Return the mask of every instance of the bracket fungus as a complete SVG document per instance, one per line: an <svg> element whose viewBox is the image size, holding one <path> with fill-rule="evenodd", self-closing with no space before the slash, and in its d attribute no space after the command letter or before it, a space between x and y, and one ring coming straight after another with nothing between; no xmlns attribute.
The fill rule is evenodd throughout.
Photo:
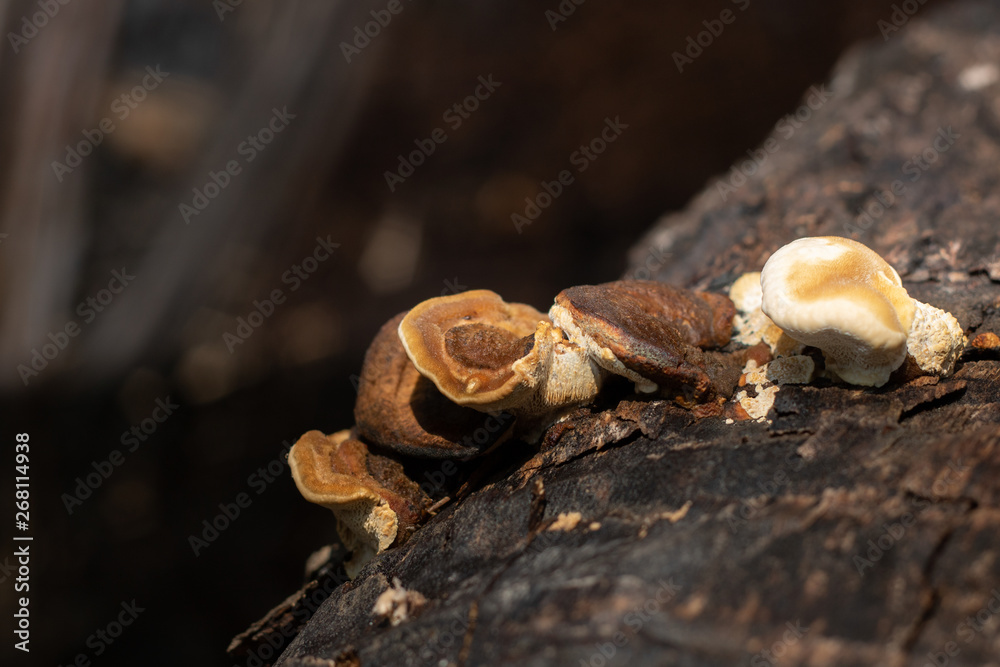
<svg viewBox="0 0 1000 667"><path fill-rule="evenodd" d="M293 479L299 491L306 500L330 509L336 517L338 533L345 545L354 555L344 566L352 579L366 562L392 545L404 542L419 523L428 504L428 498L419 487L405 476L399 463L386 458L370 455L364 443L355 438L349 429L327 436L318 431L308 431L290 449L288 459Z"/></svg>
<svg viewBox="0 0 1000 667"><path fill-rule="evenodd" d="M429 513L430 499L405 474L401 463L368 449L368 445L406 456L466 459L482 454L510 437L515 426L519 436L531 440L570 409L595 399L607 370L632 378L639 388L677 392L676 400L690 408L733 391L745 352L716 356L701 349L728 345L735 308L727 297L676 289L647 281L625 281L571 288L560 293L551 311L558 324L528 305L504 302L497 294L483 289L430 299L389 320L379 331L365 355L354 412L356 428L326 436L317 431L306 432L290 451L289 462L296 485L305 499L329 508L336 514L339 535L353 555L345 567L352 579L367 561L391 546L400 544Z"/></svg>
<svg viewBox="0 0 1000 667"><path fill-rule="evenodd" d="M559 293L549 313L552 319L576 345L586 350L595 362L608 371L633 381L637 391L647 393L665 391L679 403L688 407L710 400L716 393L727 393L719 375L725 366L703 351L700 347L721 347L729 342L735 310L731 301L723 296L679 289L651 281L618 281L604 284L571 287Z"/></svg>
<svg viewBox="0 0 1000 667"><path fill-rule="evenodd" d="M474 290L427 300L413 308L399 323L399 336L409 358L420 373L432 380L441 393L456 404L484 411L506 410L522 419L540 417L593 399L600 387L601 375L584 350L570 343L545 315L527 305L506 302L496 293L486 290Z"/></svg>
<svg viewBox="0 0 1000 667"><path fill-rule="evenodd" d="M923 373L938 375L950 375L966 343L961 327L952 315L909 297L897 272L879 255L861 243L841 237L808 237L799 239L777 250L766 262L761 274L762 311L791 338L822 350L828 370L847 383L866 386L882 386L910 355Z"/></svg>
<svg viewBox="0 0 1000 667"><path fill-rule="evenodd" d="M465 459L482 454L510 436L514 418L504 414L488 417L477 411L457 404L440 393L436 386L417 369L408 357L397 331L407 312L399 314L383 325L373 340L364 358L354 412L356 427L361 437L375 445L407 455L421 457ZM473 438L472 433L482 433L481 437Z"/></svg>
<svg viewBox="0 0 1000 667"><path fill-rule="evenodd" d="M732 286L730 297L675 288L653 281L624 281L572 287L558 293L547 316L528 305L506 302L494 292L481 289L430 299L384 323L365 355L354 414L357 427L327 436L317 431L306 432L289 452L293 480L305 499L333 510L341 539L353 555L345 566L351 578L376 554L403 542L430 513L431 500L405 473L402 464L378 451L417 457L466 459L481 455L515 434L531 440L570 409L595 399L608 372L632 380L637 391L663 395L703 416L724 414L724 398L736 394L732 415L765 420L780 384L810 382L815 370L812 357L800 355L807 344L823 351L827 369L849 383L881 386L909 356L924 373L950 374L967 341L954 316L909 298L894 269L870 249L846 238L802 238L774 252L760 274L745 274Z"/></svg>

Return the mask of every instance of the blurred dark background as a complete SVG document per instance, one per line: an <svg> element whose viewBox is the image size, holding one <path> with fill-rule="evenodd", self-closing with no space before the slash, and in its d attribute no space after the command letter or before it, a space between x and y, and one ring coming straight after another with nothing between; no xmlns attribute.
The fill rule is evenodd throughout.
<svg viewBox="0 0 1000 667"><path fill-rule="evenodd" d="M522 3L399 0L398 14L385 14L388 3L111 0L103 3L3 2L5 44L0 53L0 436L2 497L12 496L14 434L31 437L31 654L2 664L70 664L82 653L96 664L225 665L227 641L301 585L304 561L312 551L335 540L332 515L300 499L280 456L283 445L313 427L328 432L351 426L354 385L366 345L382 322L426 297L482 287L545 310L560 288L617 279L626 268L626 251L659 216L684 202L756 144L828 74L837 57L859 39L882 39L878 24L893 13L892 2L761 0L726 2ZM4 653L11 643L13 502L4 501L0 566ZM196 555L189 538L245 492L252 503ZM404 181L389 189L385 175L440 127L446 139ZM564 169L575 178L528 226L511 221ZM583 172L573 154L615 119L628 126ZM91 638L133 601L145 611L109 645ZM701 32L723 28L680 72L675 60ZM476 92L480 77L500 84L469 104L466 119L448 110ZM366 45L354 32L374 20L370 12L392 17ZM247 317L278 288L285 299L266 317ZM338 245L329 259L311 263L318 237ZM86 499L67 500L88 477L100 483ZM238 317L260 323L240 336ZM113 271L135 277L121 290ZM271 463L275 477L253 476Z"/></svg>

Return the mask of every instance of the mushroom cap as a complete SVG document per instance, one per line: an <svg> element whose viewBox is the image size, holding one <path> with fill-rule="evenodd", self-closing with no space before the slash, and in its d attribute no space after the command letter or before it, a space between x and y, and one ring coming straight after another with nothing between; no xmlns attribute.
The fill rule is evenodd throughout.
<svg viewBox="0 0 1000 667"><path fill-rule="evenodd" d="M429 299L415 306L400 322L398 332L407 355L419 372L433 382L444 396L458 404L485 409L496 409L517 390L525 388L523 376L513 368L513 363L533 353L537 324L547 320L546 316L528 305L504 302L500 296L489 290L475 290Z"/></svg>
<svg viewBox="0 0 1000 667"><path fill-rule="evenodd" d="M380 328L365 355L354 412L357 430L362 437L374 444L406 455L436 458L470 458L485 452L510 436L514 420L511 415L501 414L493 416L456 404L441 394L433 383L421 374L409 359L397 332L406 312L397 315Z"/></svg>
<svg viewBox="0 0 1000 667"><path fill-rule="evenodd" d="M710 393L712 382L704 370L705 359L697 343L716 344L727 339L734 309L728 298L704 299L692 292L649 281L619 281L600 285L585 285L568 288L557 295L549 315L574 343L586 349L597 363L611 372L632 379L638 391L653 392L662 387L671 390L681 390L683 395L677 399L686 405L698 402Z"/></svg>
<svg viewBox="0 0 1000 667"><path fill-rule="evenodd" d="M337 517L338 531L346 547L353 552L349 574L353 578L362 565L395 542L399 525L398 517L386 501L359 476L336 471L335 460L344 458L338 455L338 448L350 438L350 431L341 431L328 437L318 431L310 431L303 435L290 450L288 458L292 476L299 491L306 500L330 509ZM341 469L357 468L357 465L342 465Z"/></svg>
<svg viewBox="0 0 1000 667"><path fill-rule="evenodd" d="M352 579L365 563L379 553L408 537L422 517L428 499L415 483L406 478L400 463L370 454L364 443L356 439L350 430L343 430L328 436L314 430L304 434L289 451L288 459L293 479L299 491L306 500L330 509L337 519L338 533L347 548L354 553L346 566Z"/></svg>
<svg viewBox="0 0 1000 667"><path fill-rule="evenodd" d="M880 387L905 359L907 338L914 318L915 304L903 287L898 273L879 255L864 245L850 239L838 237L808 237L799 239L779 249L768 259L761 273L762 310L777 326L794 339L822 350L827 360L827 367L848 383Z"/></svg>
<svg viewBox="0 0 1000 667"><path fill-rule="evenodd" d="M607 288L619 290L632 297L640 304L646 313L671 325L685 342L701 348L722 347L729 343L732 333L732 323L736 311L733 301L726 296L707 292L682 289L661 282L646 280L622 280L602 284Z"/></svg>

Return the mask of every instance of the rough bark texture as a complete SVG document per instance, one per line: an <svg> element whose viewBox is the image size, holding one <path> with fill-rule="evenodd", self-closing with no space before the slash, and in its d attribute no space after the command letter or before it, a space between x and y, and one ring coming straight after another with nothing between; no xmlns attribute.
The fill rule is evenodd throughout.
<svg viewBox="0 0 1000 667"><path fill-rule="evenodd" d="M354 581L336 588L277 661L283 665L689 665L778 664L845 665L1000 664L1000 351L967 350L954 377L865 390L826 382L781 388L767 424L702 418L662 401L611 400L551 429L537 450L517 448L482 465L496 465L404 544L375 559ZM777 125L761 168L724 198L714 182L684 212L666 217L634 251L631 275L722 290L743 271L759 269L772 250L799 236L852 234L881 253L898 269L912 296L953 312L969 335L1000 331L1000 82L1000 8L990 4L965 4L907 25L883 43L866 45L845 56L827 88L832 97L800 115L801 126ZM394 577L429 601L395 628L370 612ZM260 628L234 645L234 657L245 660L260 647ZM868 222L857 215L881 200L883 211ZM926 169L908 161L925 152ZM904 186L887 203L895 180Z"/></svg>

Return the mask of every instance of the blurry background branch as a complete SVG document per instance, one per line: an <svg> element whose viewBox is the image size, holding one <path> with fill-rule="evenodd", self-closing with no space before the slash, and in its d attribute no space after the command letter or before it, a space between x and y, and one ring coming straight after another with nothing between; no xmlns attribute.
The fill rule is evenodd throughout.
<svg viewBox="0 0 1000 667"><path fill-rule="evenodd" d="M25 352L38 345L66 313L84 271L91 226L88 203L92 196L81 178L58 182L48 164L62 156L66 144L78 142L82 128L90 128L103 98L124 3L114 0L92 8L78 2L60 8L63 19L46 24L27 44L12 40L0 58L0 84L5 102L2 108L2 202L0 208L3 229L6 235L0 282L3 289L0 313L0 366L12 370L26 359ZM34 2L6 3L4 34L25 31L23 20L41 10ZM2 373L0 383L8 387L19 384L17 374Z"/></svg>
<svg viewBox="0 0 1000 667"><path fill-rule="evenodd" d="M286 252L300 230L276 225L277 220L301 216L311 172L331 169L362 96L360 89L369 67L344 68L340 53L327 47L336 28L350 21L341 3L292 2L276 6L247 4L231 32L214 29L189 30L212 18L138 6L123 14L121 3L107 3L98 13L68 5L7 65L20 73L12 99L24 100L7 128L14 134L5 211L13 246L24 236L34 249L5 264L10 276L0 348L0 363L11 368L26 361L25 351L50 343L46 335L81 317L70 305L89 295L80 285L103 286L112 270L124 268L137 278L104 310L91 311L77 348L69 353L79 364L76 380L86 383L120 375L140 358L167 359L183 346L178 336L199 310L249 286L233 279L234 262L247 272L239 278L252 282L252 266L268 266L267 258L233 256L265 247ZM175 37L188 36L190 54L176 44L164 55L141 43L143 33L171 18L180 23ZM246 140L267 131L275 111L286 116L287 134L266 144ZM115 53L115 35L123 18L135 44ZM146 88L123 104L114 100L129 94L140 80ZM79 68L79 76L66 76L70 62ZM238 161L238 173L227 174L226 165ZM46 379L67 368L63 362Z"/></svg>

